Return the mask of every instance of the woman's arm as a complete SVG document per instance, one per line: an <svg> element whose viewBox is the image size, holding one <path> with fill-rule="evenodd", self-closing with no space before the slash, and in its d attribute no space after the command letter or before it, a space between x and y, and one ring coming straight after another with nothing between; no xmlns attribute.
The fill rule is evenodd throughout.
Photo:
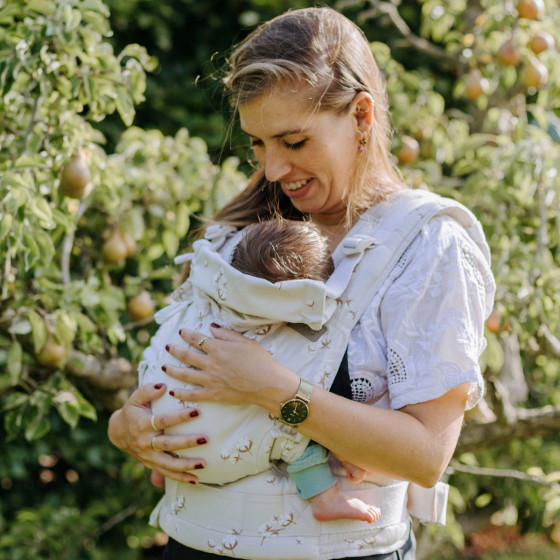
<svg viewBox="0 0 560 560"><path fill-rule="evenodd" d="M346 460L364 469L393 477L406 479L428 487L435 484L446 467L454 451L461 428L468 388L466 384L449 391L437 399L420 404L410 405L398 411L382 409L342 398L318 387L314 387L310 407L310 415L298 430ZM294 395L299 385L298 375L279 364L258 344L231 330L213 327L212 332L216 338L205 340L204 353L194 349L202 334L184 329L181 336L190 346L169 345L169 353L191 367L180 368L168 366L166 372L173 377L200 386L189 390L174 390L174 396L184 401L199 400L211 400L236 404L257 404L276 417L280 416L280 404Z"/></svg>
<svg viewBox="0 0 560 560"><path fill-rule="evenodd" d="M134 457L148 468L162 475L183 482L197 483L197 477L187 471L195 470L204 464L202 460L194 458L178 458L173 451L203 445L207 440L206 436L195 432L197 424L193 423L193 433L188 435L163 435L163 429L173 425L195 420L199 413L198 409L188 408L178 412L157 415L153 420L159 431L153 429L151 419L151 402L164 394L167 389L164 384L149 384L141 387L132 394L122 408L113 413L109 421L108 430L109 439L118 448ZM161 485L161 477L152 476L152 480L157 486ZM152 449L152 442L157 450Z"/></svg>

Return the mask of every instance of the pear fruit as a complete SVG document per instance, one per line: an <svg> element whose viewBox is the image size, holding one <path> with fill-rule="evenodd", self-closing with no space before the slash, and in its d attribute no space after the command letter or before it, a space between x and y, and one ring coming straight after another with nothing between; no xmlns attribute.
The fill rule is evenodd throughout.
<svg viewBox="0 0 560 560"><path fill-rule="evenodd" d="M500 63L506 66L517 66L521 59L521 54L517 47L511 38L504 43L502 45L496 53L496 57Z"/></svg>
<svg viewBox="0 0 560 560"><path fill-rule="evenodd" d="M545 6L543 0L519 0L517 3L517 9L519 17L522 18L533 20L541 19L544 14L545 10Z"/></svg>
<svg viewBox="0 0 560 560"><path fill-rule="evenodd" d="M127 248L127 252L126 257L130 257L134 255L136 251L136 241L132 234L128 232L122 232L122 238Z"/></svg>
<svg viewBox="0 0 560 560"><path fill-rule="evenodd" d="M490 314L487 319L485 323L486 328L491 332L495 334L508 330L510 326L509 320L505 319L504 321L502 316L498 310L494 309Z"/></svg>
<svg viewBox="0 0 560 560"><path fill-rule="evenodd" d="M472 69L467 75L465 79L465 94L467 98L472 99L476 99L486 92L489 86L489 82L486 78L482 77L481 73L476 69Z"/></svg>
<svg viewBox="0 0 560 560"><path fill-rule="evenodd" d="M534 35L529 42L529 47L535 54L539 54L544 51L549 50L553 50L555 47L555 40L553 36L549 33L545 31L538 31Z"/></svg>
<svg viewBox="0 0 560 560"><path fill-rule="evenodd" d="M49 335L45 344L42 348L36 355L37 362L41 365L54 368L59 368L65 363L67 352L65 347L57 342L53 335Z"/></svg>
<svg viewBox="0 0 560 560"><path fill-rule="evenodd" d="M409 136L405 135L402 139L402 144L399 150L397 155L398 159L401 164L406 164L411 163L417 159L419 154L420 150L419 144L417 140Z"/></svg>
<svg viewBox="0 0 560 560"><path fill-rule="evenodd" d="M91 174L87 163L85 154L83 150L79 149L74 154L69 161L65 164L61 170L59 187L62 194L71 198L81 199L87 196L91 191L92 187L91 178Z"/></svg>
<svg viewBox="0 0 560 560"><path fill-rule="evenodd" d="M122 261L129 255L129 249L119 229L115 227L110 233L102 247L102 253L107 261L114 264Z"/></svg>
<svg viewBox="0 0 560 560"><path fill-rule="evenodd" d="M547 83L549 75L547 67L536 59L535 57L529 57L524 64L521 73L521 82L528 88L539 88Z"/></svg>
<svg viewBox="0 0 560 560"><path fill-rule="evenodd" d="M134 320L142 320L152 316L155 312L155 305L150 295L146 290L143 290L131 299L130 299L127 307L130 317Z"/></svg>

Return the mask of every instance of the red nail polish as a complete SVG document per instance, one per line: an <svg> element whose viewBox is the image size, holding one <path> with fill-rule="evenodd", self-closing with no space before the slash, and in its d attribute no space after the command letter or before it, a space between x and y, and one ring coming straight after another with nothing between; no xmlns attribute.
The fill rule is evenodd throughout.
<svg viewBox="0 0 560 560"><path fill-rule="evenodd" d="M199 415L199 411L198 410L194 410L190 412L190 417L194 417L193 418L198 416Z"/></svg>
<svg viewBox="0 0 560 560"><path fill-rule="evenodd" d="M163 383L159 383L154 385L154 389L157 390L161 389L164 385Z"/></svg>
<svg viewBox="0 0 560 560"><path fill-rule="evenodd" d="M205 437L201 437L197 439L197 444L202 445L207 443L207 439Z"/></svg>
<svg viewBox="0 0 560 560"><path fill-rule="evenodd" d="M170 390L169 393L170 396L174 396L175 394L176 393L172 390Z"/></svg>
<svg viewBox="0 0 560 560"><path fill-rule="evenodd" d="M167 344L166 343L165 348L169 353L169 344Z"/></svg>
<svg viewBox="0 0 560 560"><path fill-rule="evenodd" d="M192 480L190 480L189 483L195 485L198 483Z"/></svg>
<svg viewBox="0 0 560 560"><path fill-rule="evenodd" d="M204 468L204 465L200 463L199 463L197 464L196 464L194 468L197 470Z"/></svg>
<svg viewBox="0 0 560 560"><path fill-rule="evenodd" d="M160 368L165 372L167 371L167 367L168 366L164 365Z"/></svg>
<svg viewBox="0 0 560 560"><path fill-rule="evenodd" d="M180 329L178 332L179 335L182 336L183 330L184 329Z"/></svg>
<svg viewBox="0 0 560 560"><path fill-rule="evenodd" d="M221 326L215 323L211 323L211 325L210 326L214 328L221 328Z"/></svg>

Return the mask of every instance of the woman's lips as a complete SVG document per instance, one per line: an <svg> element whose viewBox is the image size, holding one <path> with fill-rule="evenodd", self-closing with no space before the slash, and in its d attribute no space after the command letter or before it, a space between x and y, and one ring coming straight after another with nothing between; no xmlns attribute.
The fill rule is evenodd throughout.
<svg viewBox="0 0 560 560"><path fill-rule="evenodd" d="M300 181L288 182L282 182L281 184L282 188L286 195L292 198L300 198L306 194L313 179L305 179Z"/></svg>

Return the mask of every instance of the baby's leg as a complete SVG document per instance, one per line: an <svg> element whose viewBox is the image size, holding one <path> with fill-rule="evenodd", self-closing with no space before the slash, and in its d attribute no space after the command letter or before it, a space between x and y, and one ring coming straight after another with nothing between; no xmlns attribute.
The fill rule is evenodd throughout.
<svg viewBox="0 0 560 560"><path fill-rule="evenodd" d="M332 521L345 519L358 520L372 523L376 521L380 518L381 514L380 510L375 506L367 504L358 498L353 498L341 492L337 484L335 484L323 492L313 497L309 498L312 508L313 516L319 521Z"/></svg>
<svg viewBox="0 0 560 560"><path fill-rule="evenodd" d="M287 470L295 483L300 497L310 501L314 517L319 521L330 521L346 519L359 520L371 523L375 522L381 514L377 507L367 504L358 498L353 498L341 492L336 480L327 463L329 453L326 449L312 441L301 457L288 465ZM364 479L367 473L349 463L345 463L343 467L352 469L353 475L348 479L358 482Z"/></svg>

